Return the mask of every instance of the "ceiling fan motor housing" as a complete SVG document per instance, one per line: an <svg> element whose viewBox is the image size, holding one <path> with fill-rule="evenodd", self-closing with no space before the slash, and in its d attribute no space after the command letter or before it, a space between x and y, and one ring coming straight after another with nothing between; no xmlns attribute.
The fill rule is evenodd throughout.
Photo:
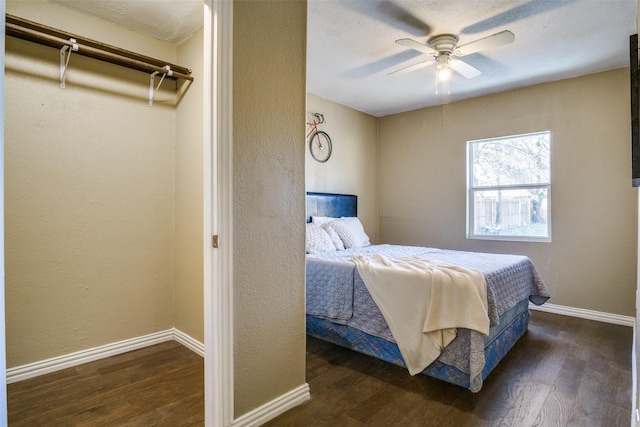
<svg viewBox="0 0 640 427"><path fill-rule="evenodd" d="M459 39L458 37L452 34L444 34L440 35L436 35L427 40L427 45L435 50L441 54L452 54L456 46Z"/></svg>

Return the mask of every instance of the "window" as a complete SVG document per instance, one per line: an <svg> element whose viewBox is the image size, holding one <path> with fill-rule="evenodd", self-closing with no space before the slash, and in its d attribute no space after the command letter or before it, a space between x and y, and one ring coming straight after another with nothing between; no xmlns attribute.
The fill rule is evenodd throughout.
<svg viewBox="0 0 640 427"><path fill-rule="evenodd" d="M550 131L536 133L473 141L468 142L468 189L467 212L468 222L467 237L474 239L508 240L519 241L551 241L550 210Z"/></svg>

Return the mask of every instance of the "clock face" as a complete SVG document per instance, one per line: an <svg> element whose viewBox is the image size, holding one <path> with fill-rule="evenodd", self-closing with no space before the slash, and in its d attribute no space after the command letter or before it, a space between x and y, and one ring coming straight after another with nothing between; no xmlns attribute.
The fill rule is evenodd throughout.
<svg viewBox="0 0 640 427"><path fill-rule="evenodd" d="M332 152L332 145L331 140L329 136L326 132L322 131L314 132L309 140L309 146L310 152L313 158L317 161L323 163L327 161L330 157Z"/></svg>

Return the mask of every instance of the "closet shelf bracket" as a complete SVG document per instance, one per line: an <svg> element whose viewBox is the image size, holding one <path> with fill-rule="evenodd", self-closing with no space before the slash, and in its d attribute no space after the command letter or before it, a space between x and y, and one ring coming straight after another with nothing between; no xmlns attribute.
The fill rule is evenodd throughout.
<svg viewBox="0 0 640 427"><path fill-rule="evenodd" d="M72 51L77 52L79 47L75 39L71 38L70 37L69 41L71 45L64 45L60 50L60 87L65 88L66 73Z"/></svg>
<svg viewBox="0 0 640 427"><path fill-rule="evenodd" d="M166 71L162 73L162 76L156 88L154 84L155 76L161 72L155 71L150 74L149 98L149 107L153 107L153 100L165 77L168 76L170 77L174 74L169 65L165 65L164 68Z"/></svg>

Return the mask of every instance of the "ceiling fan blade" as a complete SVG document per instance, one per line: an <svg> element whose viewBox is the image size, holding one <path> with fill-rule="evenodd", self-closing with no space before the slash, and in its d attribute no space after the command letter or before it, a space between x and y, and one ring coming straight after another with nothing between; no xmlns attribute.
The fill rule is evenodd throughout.
<svg viewBox="0 0 640 427"><path fill-rule="evenodd" d="M496 15L466 27L461 30L461 34L474 34L500 27L503 27L510 23L520 21L541 14L552 11L554 9L567 6L572 1L529 1L514 7Z"/></svg>
<svg viewBox="0 0 640 427"><path fill-rule="evenodd" d="M437 52L428 46L418 42L412 39L405 38L403 39L396 40L396 43L402 46L413 49L419 51L423 53L432 54L436 54Z"/></svg>
<svg viewBox="0 0 640 427"><path fill-rule="evenodd" d="M387 74L387 76L394 77L396 77L407 73L429 65L433 63L435 61L431 60L427 60L427 61L420 62L401 69L392 72Z"/></svg>
<svg viewBox="0 0 640 427"><path fill-rule="evenodd" d="M415 15L407 9L396 3L402 3L396 1L386 0L378 1L347 1L341 2L343 5L380 23L393 27L405 33L411 34L416 37L426 37L431 31L430 26L419 17Z"/></svg>
<svg viewBox="0 0 640 427"><path fill-rule="evenodd" d="M418 17L412 14L401 6L389 0L381 2L377 7L377 10L381 13L385 21L391 18L396 21L395 26L404 31L419 37L425 36L431 32L430 26Z"/></svg>
<svg viewBox="0 0 640 427"><path fill-rule="evenodd" d="M500 32L475 41L463 45L456 48L454 52L455 56L464 56L484 50L512 43L515 39L515 35L510 31L506 30L501 32Z"/></svg>
<svg viewBox="0 0 640 427"><path fill-rule="evenodd" d="M473 78L481 74L481 71L474 67L460 60L452 59L449 65L451 69L452 69L459 73L468 79Z"/></svg>

